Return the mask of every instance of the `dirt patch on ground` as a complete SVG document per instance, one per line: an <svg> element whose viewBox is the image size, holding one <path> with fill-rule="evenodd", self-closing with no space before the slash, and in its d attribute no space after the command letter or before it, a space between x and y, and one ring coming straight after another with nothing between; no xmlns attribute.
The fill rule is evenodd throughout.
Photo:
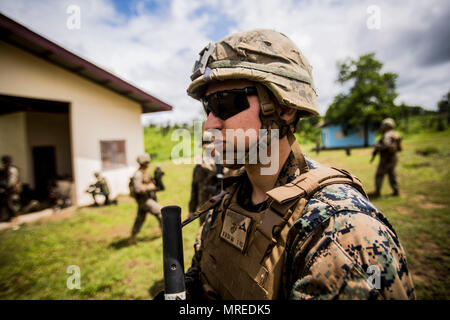
<svg viewBox="0 0 450 320"><path fill-rule="evenodd" d="M413 282L413 283L417 284L418 283L422 284L426 284L430 282L430 279L433 277L430 277L430 274L420 274L412 272L411 271Z"/></svg>
<svg viewBox="0 0 450 320"><path fill-rule="evenodd" d="M152 272L154 267L151 261L140 261L133 259L131 260L125 264L125 268L130 269L130 268L143 267Z"/></svg>
<svg viewBox="0 0 450 320"><path fill-rule="evenodd" d="M136 202L136 200L130 196L128 195L119 195L116 199L119 203L123 202L128 203L132 203Z"/></svg>
<svg viewBox="0 0 450 320"><path fill-rule="evenodd" d="M414 282L419 282L425 285L429 284L433 280L439 280L440 274L433 266L436 262L436 257L439 257L442 253L441 247L435 243L431 241L424 239L421 245L415 248L414 253L415 259L414 268L410 264L410 269ZM422 237L420 234L418 237Z"/></svg>
<svg viewBox="0 0 450 320"><path fill-rule="evenodd" d="M99 231L99 233L95 235L89 234L81 234L78 236L81 241L90 242L90 241L95 242L109 242L113 240L122 239L127 239L130 234L130 227L128 226L121 225L110 227L106 227L100 224L95 224Z"/></svg>
<svg viewBox="0 0 450 320"><path fill-rule="evenodd" d="M77 208L74 206L60 210L56 211L50 208L35 212L20 215L13 218L10 222L6 222L0 223L0 230L9 229L18 230L22 224L39 224L48 222L53 221L57 221L75 217Z"/></svg>
<svg viewBox="0 0 450 320"><path fill-rule="evenodd" d="M123 238L129 236L130 231L130 227L128 226L118 225L120 226L115 226L109 229L107 233L108 234L108 238Z"/></svg>
<svg viewBox="0 0 450 320"><path fill-rule="evenodd" d="M372 154L373 150L374 149L363 149L365 150L360 150L355 153L358 155L367 155Z"/></svg>
<svg viewBox="0 0 450 320"><path fill-rule="evenodd" d="M52 215L39 219L38 222L46 222L63 220L69 218L76 216L76 207L68 207L70 208L66 208L59 211L55 211Z"/></svg>
<svg viewBox="0 0 450 320"><path fill-rule="evenodd" d="M448 207L446 205L430 202L423 202L425 203L421 203L420 206L425 209L443 209Z"/></svg>
<svg viewBox="0 0 450 320"><path fill-rule="evenodd" d="M418 194L420 195L416 195L414 198L419 206L420 207L426 209L443 209L448 207L447 205L433 202L427 201L427 200L426 196L422 195Z"/></svg>
<svg viewBox="0 0 450 320"><path fill-rule="evenodd" d="M402 215L410 215L413 211L413 210L408 208L399 206L395 210L396 212Z"/></svg>

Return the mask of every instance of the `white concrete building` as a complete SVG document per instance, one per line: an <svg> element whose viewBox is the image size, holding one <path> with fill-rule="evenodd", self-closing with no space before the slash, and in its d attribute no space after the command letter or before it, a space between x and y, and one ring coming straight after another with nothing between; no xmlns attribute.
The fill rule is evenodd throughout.
<svg viewBox="0 0 450 320"><path fill-rule="evenodd" d="M13 162L20 170L22 182L37 190L44 190L52 177L70 177L72 182L72 198L74 203L80 205L92 202L90 195L84 192L90 183L94 182L93 172L100 171L105 176L109 184L112 197L121 193L128 193L128 179L137 166L136 157L144 151L143 130L140 117L142 113L173 110L171 106L35 33L5 16L0 14L0 156L9 155L13 157Z"/></svg>

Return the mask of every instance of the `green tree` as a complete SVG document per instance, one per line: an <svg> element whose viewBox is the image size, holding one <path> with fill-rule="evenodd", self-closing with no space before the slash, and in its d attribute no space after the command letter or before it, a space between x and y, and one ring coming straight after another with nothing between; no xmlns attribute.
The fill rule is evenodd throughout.
<svg viewBox="0 0 450 320"><path fill-rule="evenodd" d="M321 134L320 133L321 129L318 127L319 121L320 123L321 117L319 116L314 116L316 117L301 118L298 123L296 129L296 131L302 140L302 141L306 141L315 142L317 137Z"/></svg>
<svg viewBox="0 0 450 320"><path fill-rule="evenodd" d="M375 58L375 53L370 53L365 55L360 56L358 60L348 58L344 61L338 62L338 66L339 72L337 81L342 85L353 83L348 93L341 93L336 96L326 112L325 121L330 124L337 124L342 126L344 133L358 129L363 125L366 133L366 145L367 143L367 129L370 127L378 127L384 118L395 116L395 105L394 101L397 96L396 89L396 84L397 74L388 72L384 73L381 72L383 64Z"/></svg>

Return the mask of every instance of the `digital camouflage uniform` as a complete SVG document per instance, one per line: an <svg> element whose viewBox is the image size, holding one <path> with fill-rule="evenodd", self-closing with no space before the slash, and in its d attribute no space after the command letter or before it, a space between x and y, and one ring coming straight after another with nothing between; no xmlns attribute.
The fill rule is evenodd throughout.
<svg viewBox="0 0 450 320"><path fill-rule="evenodd" d="M108 185L106 179L98 173L95 174L96 179L95 183L91 185L87 192L91 193L92 196L95 204L97 205L96 195L103 195L105 198L104 205L109 204L109 195L110 193Z"/></svg>
<svg viewBox="0 0 450 320"><path fill-rule="evenodd" d="M140 230L146 218L146 214L149 212L150 213L157 218L157 219L161 228L162 223L161 210L162 206L155 201L156 197L155 192L150 190L150 185L153 181L150 175L147 171L148 170L138 169L134 174L132 178L134 189L135 197L138 204L138 210L136 218L132 230L132 235L135 236Z"/></svg>
<svg viewBox="0 0 450 320"><path fill-rule="evenodd" d="M256 205L251 202L252 187L246 172L224 180L225 192L212 198L198 210L196 214L208 214L194 245L195 251L191 266L185 277L187 291L191 298L229 299L414 299L414 290L404 251L394 230L382 213L369 202L359 179L344 170L325 167L304 157L294 135L295 123L286 124L275 110L281 106L297 109L299 117L319 115L312 75L312 68L293 42L286 36L273 30L252 30L231 35L202 50L194 68L187 94L201 101L210 82L237 79L252 81L259 99L261 128L269 130L278 129L280 138L287 137L291 151L278 176L274 188L266 192L268 199Z"/></svg>
<svg viewBox="0 0 450 320"><path fill-rule="evenodd" d="M401 150L401 136L392 128L386 132L384 132L382 137L375 147L375 152L380 154L380 158L375 177L376 194L379 195L380 193L384 177L387 173L390 185L393 190L394 194L399 194L399 188L396 173L396 168L398 161L397 152Z"/></svg>

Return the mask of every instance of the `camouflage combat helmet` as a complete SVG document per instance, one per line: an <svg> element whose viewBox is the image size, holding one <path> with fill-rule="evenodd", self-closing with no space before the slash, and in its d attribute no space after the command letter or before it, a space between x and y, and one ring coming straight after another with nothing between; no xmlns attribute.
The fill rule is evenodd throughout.
<svg viewBox="0 0 450 320"><path fill-rule="evenodd" d="M395 121L391 118L387 118L383 120L381 125L382 129L389 128L394 129L395 127Z"/></svg>
<svg viewBox="0 0 450 320"><path fill-rule="evenodd" d="M316 98L316 93L313 82L312 73L312 68L295 44L285 35L273 30L252 30L233 34L221 40L214 45L210 44L200 52L200 59L195 63L193 73L190 77L192 81L187 90L188 94L196 99L201 99L205 92L206 86L209 82L233 79L244 79L262 84L271 91L279 104L294 108L301 111L302 116L310 116L319 114Z"/></svg>
<svg viewBox="0 0 450 320"><path fill-rule="evenodd" d="M150 163L151 159L150 155L147 153L146 153L139 155L137 158L137 160L138 164L143 165L149 163Z"/></svg>
<svg viewBox="0 0 450 320"><path fill-rule="evenodd" d="M213 81L219 81L241 79L255 82L261 109L260 116L262 128L270 130L275 129L280 129L279 137L281 138L287 135L292 150L303 171L308 170L304 157L293 133L295 130L294 123L288 124L280 118L276 110L276 103L298 110L298 115L304 117L318 115L317 96L312 77L312 67L293 42L285 35L276 31L259 29L233 34L214 44L210 44L201 51L199 60L195 63L191 77L192 81L187 90L188 95L198 100L204 98L207 84ZM268 143L270 144L270 135L268 135ZM269 91L274 98L270 97Z"/></svg>
<svg viewBox="0 0 450 320"><path fill-rule="evenodd" d="M8 155L4 155L6 156L2 156L1 161L4 163L11 164L12 162L12 157Z"/></svg>

